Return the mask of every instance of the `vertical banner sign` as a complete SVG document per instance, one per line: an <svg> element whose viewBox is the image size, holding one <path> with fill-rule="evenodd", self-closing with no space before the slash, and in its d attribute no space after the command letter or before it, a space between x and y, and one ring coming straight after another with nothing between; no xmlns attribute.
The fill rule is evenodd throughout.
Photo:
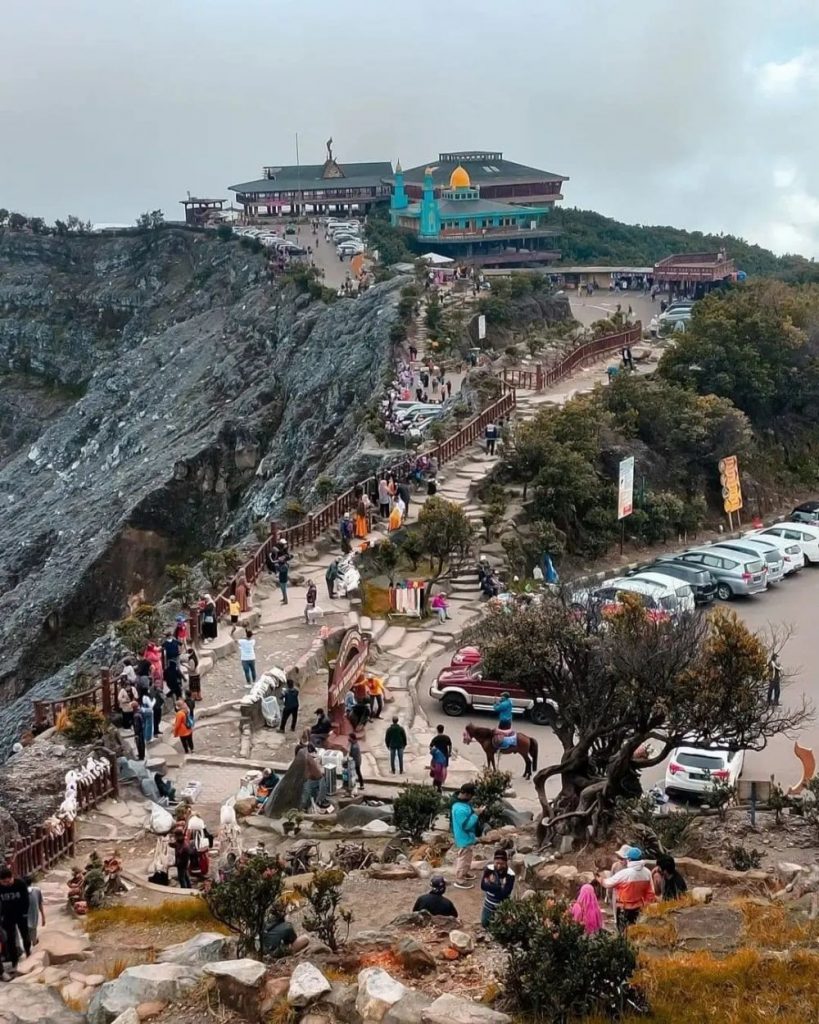
<svg viewBox="0 0 819 1024"><path fill-rule="evenodd" d="M632 514L633 509L634 457L629 457L621 461L619 465L618 504L618 521Z"/></svg>
<svg viewBox="0 0 819 1024"><path fill-rule="evenodd" d="M486 316L482 313L478 318L478 340L486 340Z"/></svg>
<svg viewBox="0 0 819 1024"><path fill-rule="evenodd" d="M738 467L737 456L729 456L720 460L718 464L725 512L729 514L737 512L743 508L743 502Z"/></svg>

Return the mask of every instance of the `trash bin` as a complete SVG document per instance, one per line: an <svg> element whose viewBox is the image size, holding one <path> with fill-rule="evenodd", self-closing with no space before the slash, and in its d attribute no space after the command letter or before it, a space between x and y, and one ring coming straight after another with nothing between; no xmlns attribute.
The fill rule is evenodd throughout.
<svg viewBox="0 0 819 1024"><path fill-rule="evenodd" d="M324 772L324 788L325 792L328 797L332 795L336 792L338 775L336 767L333 765L325 767Z"/></svg>

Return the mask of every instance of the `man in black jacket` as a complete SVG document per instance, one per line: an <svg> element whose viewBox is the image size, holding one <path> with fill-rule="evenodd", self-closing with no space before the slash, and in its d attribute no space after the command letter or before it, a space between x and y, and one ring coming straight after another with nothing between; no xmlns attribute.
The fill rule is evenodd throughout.
<svg viewBox="0 0 819 1024"><path fill-rule="evenodd" d="M19 930L26 956L31 954L31 943L28 922L29 898L28 888L24 881L14 876L10 867L2 867L0 871L0 924L6 933L7 945L6 957L11 963L14 972L20 957L20 952L17 941L17 931Z"/></svg>

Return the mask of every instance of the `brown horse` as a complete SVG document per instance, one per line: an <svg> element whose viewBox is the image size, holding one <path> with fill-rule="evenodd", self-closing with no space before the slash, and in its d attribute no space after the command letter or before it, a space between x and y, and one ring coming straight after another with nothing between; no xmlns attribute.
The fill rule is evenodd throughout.
<svg viewBox="0 0 819 1024"><path fill-rule="evenodd" d="M535 739L519 732L516 733L516 744L501 752L494 746L494 735L496 730L491 728L475 726L470 723L465 726L463 738L463 742L468 744L474 740L478 742L486 754L487 764L492 769L496 768L495 755L501 753L519 753L524 759L525 769L523 777L527 779L531 778L533 771L537 771L538 744Z"/></svg>

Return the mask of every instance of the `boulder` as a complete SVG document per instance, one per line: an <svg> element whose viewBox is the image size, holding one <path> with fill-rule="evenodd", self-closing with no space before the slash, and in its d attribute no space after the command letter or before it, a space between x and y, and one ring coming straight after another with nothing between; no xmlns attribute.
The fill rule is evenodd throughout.
<svg viewBox="0 0 819 1024"><path fill-rule="evenodd" d="M673 919L676 930L678 945L687 950L705 950L718 954L732 952L741 944L744 926L743 913L737 908L720 904L712 904L707 906L696 906L681 909L673 913Z"/></svg>
<svg viewBox="0 0 819 1024"><path fill-rule="evenodd" d="M168 946L157 955L157 962L162 963L187 964L199 964L224 960L235 951L235 941L220 933L203 932L184 942Z"/></svg>
<svg viewBox="0 0 819 1024"><path fill-rule="evenodd" d="M137 1015L140 1022L151 1019L162 1014L169 1004L159 1001L149 1001L138 1004L136 1008Z"/></svg>
<svg viewBox="0 0 819 1024"><path fill-rule="evenodd" d="M333 983L330 993L322 1000L322 1005L327 1005L332 1011L335 1018L347 1024L358 1024L360 1017L356 1008L357 984Z"/></svg>
<svg viewBox="0 0 819 1024"><path fill-rule="evenodd" d="M803 865L784 861L781 861L776 864L776 873L777 877L782 884L786 886L792 883L805 869Z"/></svg>
<svg viewBox="0 0 819 1024"><path fill-rule="evenodd" d="M414 866L410 862L399 864L379 864L372 867L367 871L371 878L381 880L404 880L417 878L418 874Z"/></svg>
<svg viewBox="0 0 819 1024"><path fill-rule="evenodd" d="M713 896L713 891L710 887L702 886L696 886L691 889L691 895L695 902L701 904L707 904L712 902Z"/></svg>
<svg viewBox="0 0 819 1024"><path fill-rule="evenodd" d="M512 1018L505 1014L494 1010L483 1004L474 1002L466 998L450 994L446 994L439 997L421 1012L421 1021L425 1024L511 1024Z"/></svg>
<svg viewBox="0 0 819 1024"><path fill-rule="evenodd" d="M83 1024L85 1019L82 1014L68 1008L55 990L46 986L33 984L16 986L8 985L0 985L0 1021L4 1024Z"/></svg>
<svg viewBox="0 0 819 1024"><path fill-rule="evenodd" d="M405 996L409 990L380 967L364 968L358 975L358 992L356 1000L356 1009L364 1022L381 1022L389 1009Z"/></svg>
<svg viewBox="0 0 819 1024"><path fill-rule="evenodd" d="M319 969L309 962L302 962L297 965L291 976L288 991L288 1001L294 1006L301 1008L309 1005L330 992L331 988L330 982Z"/></svg>
<svg viewBox="0 0 819 1024"><path fill-rule="evenodd" d="M394 953L404 969L410 973L415 974L426 973L436 969L436 961L434 957L424 945L412 937L408 936L401 939L394 947Z"/></svg>
<svg viewBox="0 0 819 1024"><path fill-rule="evenodd" d="M346 944L346 950L358 953L362 951L383 950L392 948L395 938L391 932L373 929L362 931ZM420 914L418 923L423 924L427 918Z"/></svg>
<svg viewBox="0 0 819 1024"><path fill-rule="evenodd" d="M388 805L351 804L342 808L337 812L336 819L338 824L346 828L355 828L362 827L376 820L391 822L392 818L392 807Z"/></svg>
<svg viewBox="0 0 819 1024"><path fill-rule="evenodd" d="M114 1019L113 1024L140 1024L140 1020L137 1008L130 1007Z"/></svg>
<svg viewBox="0 0 819 1024"><path fill-rule="evenodd" d="M388 1010L382 1019L382 1024L418 1024L423 1010L433 1002L432 997L423 992L415 990L408 990L404 996Z"/></svg>
<svg viewBox="0 0 819 1024"><path fill-rule="evenodd" d="M215 978L220 1001L247 1021L260 1022L265 1018L262 1006L262 991L267 969L264 964L256 960L246 958L206 963L203 968L204 975Z"/></svg>
<svg viewBox="0 0 819 1024"><path fill-rule="evenodd" d="M88 1009L88 1024L108 1024L125 1010L142 1002L157 1001L172 1003L182 1001L185 995L198 984L201 972L195 965L163 963L137 965L126 969L115 979L104 984L96 992Z"/></svg>
<svg viewBox="0 0 819 1024"><path fill-rule="evenodd" d="M38 952L46 952L49 965L60 964L83 958L86 951L90 950L90 945L85 937L56 930L45 930L40 934Z"/></svg>
<svg viewBox="0 0 819 1024"><path fill-rule="evenodd" d="M583 883L580 878L581 874L574 865L566 864L546 863L535 869L531 882L536 889L549 889L565 897L573 897Z"/></svg>
<svg viewBox="0 0 819 1024"><path fill-rule="evenodd" d="M19 962L17 970L19 975L25 975L30 973L39 968L43 968L49 965L48 953L44 950L38 950Z"/></svg>
<svg viewBox="0 0 819 1024"><path fill-rule="evenodd" d="M54 966L49 966L43 969L42 979L44 984L49 985L58 985L65 981L68 977L69 973L67 969Z"/></svg>
<svg viewBox="0 0 819 1024"><path fill-rule="evenodd" d="M369 822L365 825L361 827L360 831L372 835L382 835L395 833L395 828L391 825L381 819L376 819Z"/></svg>
<svg viewBox="0 0 819 1024"><path fill-rule="evenodd" d="M474 941L471 935L463 931L455 929L449 932L449 941L451 946L461 954L465 954L474 951Z"/></svg>
<svg viewBox="0 0 819 1024"><path fill-rule="evenodd" d="M234 811L238 817L246 817L256 813L258 805L256 798L251 796L245 798L237 799L234 804Z"/></svg>
<svg viewBox="0 0 819 1024"><path fill-rule="evenodd" d="M64 1001L68 1002L69 1000L76 1004L81 1009L87 1009L94 990L86 986L82 982L70 981L61 988L60 993Z"/></svg>
<svg viewBox="0 0 819 1024"><path fill-rule="evenodd" d="M83 974L79 972L73 971L68 975L72 981L78 981L85 985L92 987L97 987L105 982L105 976L101 974Z"/></svg>

